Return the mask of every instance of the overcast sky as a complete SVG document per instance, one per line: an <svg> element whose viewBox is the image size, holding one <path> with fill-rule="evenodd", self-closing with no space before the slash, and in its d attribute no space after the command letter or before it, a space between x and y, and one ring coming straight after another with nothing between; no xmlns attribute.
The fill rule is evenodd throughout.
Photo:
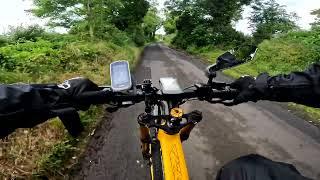
<svg viewBox="0 0 320 180"><path fill-rule="evenodd" d="M30 9L32 6L32 0L0 0L0 34L8 31L8 25L15 26L22 25L37 24L44 25L46 21L33 17L25 12L24 10ZM310 11L314 9L320 8L320 0L277 0L278 4L286 5L289 12L295 11L300 17L298 24L302 28L306 29L310 28L309 23L313 22L314 17L310 15ZM246 7L243 13L244 19L240 21L236 24L236 28L241 31L245 33L249 33L248 25L248 21L246 18L250 13L250 9ZM159 7L163 7L164 0L158 0L159 3Z"/></svg>

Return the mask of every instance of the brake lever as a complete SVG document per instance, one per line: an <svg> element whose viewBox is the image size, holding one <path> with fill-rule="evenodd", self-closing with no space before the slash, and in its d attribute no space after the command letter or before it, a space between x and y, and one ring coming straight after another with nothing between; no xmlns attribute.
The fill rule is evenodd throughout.
<svg viewBox="0 0 320 180"><path fill-rule="evenodd" d="M218 104L222 104L226 106L233 106L238 104L236 102L235 104L233 100L231 101L219 99L220 100L208 100L209 103Z"/></svg>

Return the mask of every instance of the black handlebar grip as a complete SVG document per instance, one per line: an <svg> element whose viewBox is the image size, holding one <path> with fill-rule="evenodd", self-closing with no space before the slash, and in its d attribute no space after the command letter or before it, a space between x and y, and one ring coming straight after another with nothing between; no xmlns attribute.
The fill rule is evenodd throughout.
<svg viewBox="0 0 320 180"><path fill-rule="evenodd" d="M224 100L231 100L235 98L240 92L239 90L235 89L229 89L225 90L212 90L212 98L218 98Z"/></svg>
<svg viewBox="0 0 320 180"><path fill-rule="evenodd" d="M96 91L86 92L76 97L75 98L74 100L79 103L82 104L104 104L111 100L110 99L111 92L109 91L102 90L100 91Z"/></svg>
<svg viewBox="0 0 320 180"><path fill-rule="evenodd" d="M229 93L232 98L233 98L239 95L240 91L236 89L232 89L228 90L231 91Z"/></svg>

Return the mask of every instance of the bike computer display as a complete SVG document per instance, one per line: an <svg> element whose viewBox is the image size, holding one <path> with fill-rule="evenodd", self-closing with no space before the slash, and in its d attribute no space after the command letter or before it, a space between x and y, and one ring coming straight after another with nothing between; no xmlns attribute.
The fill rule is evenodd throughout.
<svg viewBox="0 0 320 180"><path fill-rule="evenodd" d="M114 92L121 91L129 90L132 86L131 76L130 74L129 63L126 61L117 61L110 64L110 69L111 83L111 87Z"/></svg>

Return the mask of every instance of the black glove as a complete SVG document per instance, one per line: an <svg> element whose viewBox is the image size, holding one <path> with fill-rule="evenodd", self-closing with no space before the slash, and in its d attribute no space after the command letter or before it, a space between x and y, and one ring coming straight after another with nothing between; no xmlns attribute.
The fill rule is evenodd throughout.
<svg viewBox="0 0 320 180"><path fill-rule="evenodd" d="M87 97L88 92L97 92L99 91L99 87L95 83L88 79L87 78L77 77L78 78L73 78L65 81L61 84L57 85L59 87L55 91L59 94L60 98L60 102L64 104L64 103L68 104L67 106L76 108L78 110L87 110L90 106L92 104L91 97Z"/></svg>
<svg viewBox="0 0 320 180"><path fill-rule="evenodd" d="M255 80L253 77L249 76L243 76L231 83L230 87L238 90L239 91L240 91L238 95L233 99L233 103L232 104L234 105L246 102L251 101L255 102L261 98L261 93L257 90Z"/></svg>
<svg viewBox="0 0 320 180"><path fill-rule="evenodd" d="M55 89L55 91L60 96L59 101L56 105L58 106L52 110L60 118L63 123L65 127L72 136L76 136L83 130L83 126L81 122L80 118L76 110L88 110L91 104L95 104L103 100L106 94L102 94L97 85L89 79L81 77L76 77L78 78L73 78L65 81L61 84L57 85L59 89ZM101 95L103 96L101 99Z"/></svg>
<svg viewBox="0 0 320 180"><path fill-rule="evenodd" d="M75 78L66 81L63 83L58 85L50 84L22 84L0 85L0 138L3 138L18 128L30 128L47 120L54 117L59 117L71 135L76 136L81 132L83 128L77 110L87 110L90 105L87 94L85 99L81 97L88 92L98 92L99 89L97 85L88 79L82 78Z"/></svg>

